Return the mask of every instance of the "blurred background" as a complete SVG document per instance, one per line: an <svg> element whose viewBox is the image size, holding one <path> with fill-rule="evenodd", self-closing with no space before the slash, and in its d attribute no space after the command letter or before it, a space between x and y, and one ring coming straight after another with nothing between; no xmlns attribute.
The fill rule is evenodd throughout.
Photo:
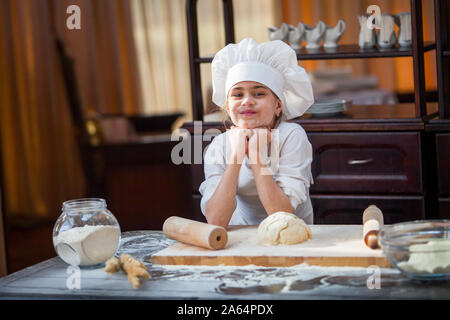
<svg viewBox="0 0 450 320"><path fill-rule="evenodd" d="M105 197L112 211L118 218L123 230L160 228L165 216L182 214L190 207L189 170L170 164L170 133L184 122L192 120L185 0L0 0L0 182L4 238L2 246L3 272L9 273L55 255L52 247L51 232L54 223L60 214L62 201L94 195ZM299 21L313 26L320 20L333 27L341 18L346 22L347 28L339 44L357 44L360 27L357 17L372 3L379 5L382 13L398 13L410 10L410 0L301 0L240 0L234 2L236 42L250 36L259 42L268 41L267 27L280 26L283 21L296 26ZM311 76L316 96L338 93L333 81L320 76L327 70L366 81L366 86L342 89L360 103L391 103L413 101L413 78L412 57L391 59L322 60L299 62ZM211 56L225 45L221 0L198 0L200 56ZM424 41L434 41L434 7L423 5ZM436 90L435 67L435 53L425 54L426 88L432 93ZM66 25L67 7L75 4L81 8L81 29L69 30ZM204 101L210 101L211 89L210 64L202 64L201 72ZM216 107L206 103L205 115L218 111ZM138 127L143 119L143 129Z"/></svg>

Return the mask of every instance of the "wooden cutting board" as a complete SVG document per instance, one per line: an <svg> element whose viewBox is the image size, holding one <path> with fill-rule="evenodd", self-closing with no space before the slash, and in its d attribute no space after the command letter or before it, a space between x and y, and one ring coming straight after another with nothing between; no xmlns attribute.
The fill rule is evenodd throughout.
<svg viewBox="0 0 450 320"><path fill-rule="evenodd" d="M373 250L365 246L362 236L362 225L310 225L312 233L312 239L306 242L295 245L263 246L258 244L257 235L257 226L228 227L228 242L225 248L220 250L210 250L178 242L171 246L158 252L152 256L152 263L163 265L226 265L233 266L254 265L272 267L286 267L304 263L321 266L353 266L366 267L374 265L381 267L392 267L380 248Z"/></svg>

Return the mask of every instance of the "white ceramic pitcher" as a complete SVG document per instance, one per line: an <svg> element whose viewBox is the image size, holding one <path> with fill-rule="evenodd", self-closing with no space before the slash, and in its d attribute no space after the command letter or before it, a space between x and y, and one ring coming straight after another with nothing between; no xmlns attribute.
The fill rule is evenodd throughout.
<svg viewBox="0 0 450 320"><path fill-rule="evenodd" d="M323 38L325 34L326 29L326 25L324 22L320 21L316 24L315 28L306 24L304 25L305 29L305 39L307 43L306 48L309 49L318 49Z"/></svg>
<svg viewBox="0 0 450 320"><path fill-rule="evenodd" d="M338 46L337 43L346 29L346 24L344 20L339 20L336 26L334 27L333 27L326 25L326 29L324 37L324 47L327 48L335 48Z"/></svg>
<svg viewBox="0 0 450 320"><path fill-rule="evenodd" d="M412 43L412 32L411 13L409 12L402 12L404 13L397 14L395 17L395 21L399 28L398 35L398 42L401 47L411 47Z"/></svg>
<svg viewBox="0 0 450 320"><path fill-rule="evenodd" d="M377 40L379 47L384 49L389 48L395 46L397 40L394 28L395 20L394 21L394 16L390 14L384 14L380 16L381 27L378 34Z"/></svg>
<svg viewBox="0 0 450 320"><path fill-rule="evenodd" d="M361 16L358 16L359 21L361 29L360 30L358 43L360 48L363 49L370 49L375 47L376 43L376 33L375 29L371 29L367 26L367 22L370 16L364 15Z"/></svg>
<svg viewBox="0 0 450 320"><path fill-rule="evenodd" d="M300 50L302 46L302 42L305 35L305 27L303 23L299 22L297 26L298 27L295 27L291 25L289 25L289 35L288 40L290 44L291 47L295 50Z"/></svg>
<svg viewBox="0 0 450 320"><path fill-rule="evenodd" d="M269 39L272 40L277 40L288 41L289 33L289 25L286 23L282 23L281 27L280 28L276 28L275 26L268 28L269 35Z"/></svg>

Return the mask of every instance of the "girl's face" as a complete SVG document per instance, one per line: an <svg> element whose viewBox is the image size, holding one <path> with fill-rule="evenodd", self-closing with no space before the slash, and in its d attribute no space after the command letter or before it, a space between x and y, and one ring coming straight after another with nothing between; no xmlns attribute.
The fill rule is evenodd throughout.
<svg viewBox="0 0 450 320"><path fill-rule="evenodd" d="M236 84L229 90L228 99L227 111L234 125L241 128L253 129L254 128L267 127L271 128L276 116L280 114L282 106L281 102L269 88L257 82L249 81L244 81Z"/></svg>

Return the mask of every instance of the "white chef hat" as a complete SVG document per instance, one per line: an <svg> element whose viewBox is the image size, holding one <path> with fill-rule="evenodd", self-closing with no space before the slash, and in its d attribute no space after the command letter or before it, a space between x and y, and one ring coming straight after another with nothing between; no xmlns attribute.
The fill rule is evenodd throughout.
<svg viewBox="0 0 450 320"><path fill-rule="evenodd" d="M227 45L216 54L212 62L212 76L213 94L212 99L215 104L221 107L225 104L230 88L237 83L243 81L253 81L258 82L266 86L272 90L282 102L283 117L288 120L301 116L314 102L313 92L310 80L304 69L298 65L297 57L295 51L283 41L278 40L266 42L259 44L252 38L246 38L239 43Z"/></svg>

